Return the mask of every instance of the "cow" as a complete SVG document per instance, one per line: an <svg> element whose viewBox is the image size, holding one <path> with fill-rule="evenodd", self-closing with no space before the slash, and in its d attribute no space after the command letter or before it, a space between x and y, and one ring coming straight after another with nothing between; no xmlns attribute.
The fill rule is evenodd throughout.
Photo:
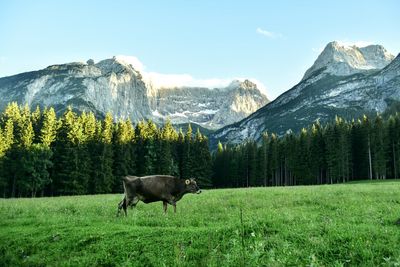
<svg viewBox="0 0 400 267"><path fill-rule="evenodd" d="M138 202L140 201L147 203L162 201L164 213L167 213L167 204L174 206L174 213L176 213L176 202L180 200L186 193L202 193L194 178L188 179L180 179L174 176L162 175L152 175L150 176L145 176L141 177L133 176L127 176L123 177L124 194L124 198L118 205L118 216L123 208L126 217L127 215L127 207L131 206L135 207Z"/></svg>

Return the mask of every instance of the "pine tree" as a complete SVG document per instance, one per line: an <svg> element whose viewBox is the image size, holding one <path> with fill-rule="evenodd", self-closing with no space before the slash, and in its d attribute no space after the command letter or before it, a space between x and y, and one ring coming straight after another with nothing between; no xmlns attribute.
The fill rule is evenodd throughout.
<svg viewBox="0 0 400 267"><path fill-rule="evenodd" d="M136 153L137 176L142 176L146 174L147 167L146 165L145 158L146 153L145 148L145 123L144 121L140 121L136 124L135 131L135 142L137 146Z"/></svg>
<svg viewBox="0 0 400 267"><path fill-rule="evenodd" d="M183 171L184 165L184 151L185 141L185 137L183 133L181 128L180 127L178 134L177 140L175 146L175 150L176 160L178 164L178 174L180 179L181 179L185 178L183 176L184 169Z"/></svg>
<svg viewBox="0 0 400 267"><path fill-rule="evenodd" d="M201 134L201 133L198 127L197 132L194 139L193 148L193 160L196 164L193 165L193 172L198 183L202 187L212 187L211 174L211 159L208 142L207 138Z"/></svg>
<svg viewBox="0 0 400 267"><path fill-rule="evenodd" d="M362 119L361 129L365 138L366 143L362 145L364 145L367 149L368 161L368 177L369 179L373 179L372 162L372 147L371 149L372 141L372 127L370 122L367 116L365 114Z"/></svg>
<svg viewBox="0 0 400 267"><path fill-rule="evenodd" d="M350 137L348 123L341 118L337 117L335 122L335 126L337 134L338 134L337 138L338 142L337 144L338 148L337 152L338 164L338 171L337 169L338 177L336 178L341 178L343 183L349 180L350 174L351 162L351 158L350 151L351 153Z"/></svg>
<svg viewBox="0 0 400 267"><path fill-rule="evenodd" d="M135 137L134 129L132 124L129 119L125 121L120 121L115 127L113 138L113 149L114 153L113 164L113 174L115 178L113 185L113 192L121 192L122 186L121 177L125 176L129 174L132 175L136 173L136 157L134 141Z"/></svg>
<svg viewBox="0 0 400 267"><path fill-rule="evenodd" d="M5 153L7 149L6 142L3 130L1 126L0 127L0 192L3 196L4 198L6 195L6 190L7 182L4 171L4 161Z"/></svg>
<svg viewBox="0 0 400 267"><path fill-rule="evenodd" d="M271 136L269 146L269 152L268 157L269 161L268 163L271 180L271 185L274 186L278 185L279 164L278 143L278 138L276 134L271 134Z"/></svg>
<svg viewBox="0 0 400 267"><path fill-rule="evenodd" d="M268 157L269 141L269 137L268 133L264 133L262 136L261 147L260 145L258 160L259 158L259 167L258 165L259 170L259 174L262 180L262 185L267 187L268 183Z"/></svg>
<svg viewBox="0 0 400 267"><path fill-rule="evenodd" d="M375 179L386 179L386 163L387 142L386 129L382 119L380 115L377 115L376 119L375 117L372 133L373 168L375 175Z"/></svg>
<svg viewBox="0 0 400 267"><path fill-rule="evenodd" d="M388 131L388 153L386 154L390 155L390 167L389 169L391 173L391 178L397 179L399 178L400 162L400 158L399 160L400 154L400 122L400 118L398 114L393 115L395 116L390 116L388 120L388 127L387 125Z"/></svg>
<svg viewBox="0 0 400 267"><path fill-rule="evenodd" d="M98 161L99 166L96 179L97 183L95 183L95 193L110 193L114 182L113 172L112 168L113 162L112 137L113 131L113 119L111 114L107 113L102 126L102 130L100 133Z"/></svg>
<svg viewBox="0 0 400 267"><path fill-rule="evenodd" d="M21 189L27 193L32 197L35 197L45 186L51 182L50 175L48 170L52 167L52 163L51 159L52 155L52 151L46 146L42 144L33 144L30 149L24 152L24 156L22 159L26 179L21 187ZM43 190L42 193L43 196Z"/></svg>
<svg viewBox="0 0 400 267"><path fill-rule="evenodd" d="M364 129L362 121L359 119L352 122L351 131L351 136L352 158L353 165L352 170L352 175L354 180L360 180L368 178L368 173L369 175L368 168L369 164L368 157L368 148L366 144L368 144L368 134Z"/></svg>
<svg viewBox="0 0 400 267"><path fill-rule="evenodd" d="M168 119L160 131L157 140L158 147L157 158L157 162L156 167L157 173L171 175L177 173L177 166L176 166L173 158L172 143L176 137L176 133L170 121Z"/></svg>
<svg viewBox="0 0 400 267"><path fill-rule="evenodd" d="M30 174L31 172L32 164L33 164L29 156L29 154L34 138L34 134L31 117L31 114L28 105L20 108L19 114L20 114L19 118L16 124L16 130L17 142L14 147L10 151L8 157L11 161L8 162L10 172L12 179L12 190L11 194L13 197L18 196L24 196L28 194L29 190L29 182L31 178Z"/></svg>
<svg viewBox="0 0 400 267"><path fill-rule="evenodd" d="M43 119L43 115L41 111L39 106L37 106L35 110L31 113L31 118L34 134L34 138L33 142L35 143L39 143L40 141L40 132L42 127Z"/></svg>
<svg viewBox="0 0 400 267"><path fill-rule="evenodd" d="M311 141L310 154L310 165L312 176L315 177L313 183L322 184L323 182L323 175L325 167L325 146L322 128L319 122L313 124L311 130L311 137L310 143Z"/></svg>
<svg viewBox="0 0 400 267"><path fill-rule="evenodd" d="M224 169L223 168L223 156L224 150L223 146L221 142L218 142L217 149L217 150L213 155L213 175L212 182L214 186L218 187L222 187L223 185L224 174L223 173Z"/></svg>
<svg viewBox="0 0 400 267"><path fill-rule="evenodd" d="M189 123L187 131L185 135L183 147L182 164L183 164L182 169L182 178L186 179L194 176L193 167L193 154L192 147L193 143L192 130L191 126Z"/></svg>
<svg viewBox="0 0 400 267"><path fill-rule="evenodd" d="M247 168L247 180L246 182L247 186L255 186L258 184L257 169L257 146L255 142L253 141L248 140L245 145Z"/></svg>
<svg viewBox="0 0 400 267"><path fill-rule="evenodd" d="M59 122L57 120L55 112L53 108L49 108L51 109L45 109L43 113L43 122L39 132L40 142L45 146L50 148L50 147L53 143L55 141Z"/></svg>
<svg viewBox="0 0 400 267"><path fill-rule="evenodd" d="M337 170L337 150L337 134L333 125L332 124L328 124L325 129L325 136L326 150L327 172L327 183L331 183L335 182L338 175Z"/></svg>
<svg viewBox="0 0 400 267"><path fill-rule="evenodd" d="M137 170L137 175L140 176L153 174L154 172L156 161L156 150L155 143L157 135L157 126L151 121L146 122L142 121L136 125L135 134L137 146L137 164L136 162Z"/></svg>
<svg viewBox="0 0 400 267"><path fill-rule="evenodd" d="M282 152L280 152L284 154L284 172L285 180L284 184L287 185L294 185L295 183L295 178L294 180L295 174L296 153L295 149L297 141L292 131L288 131L285 135L283 139L283 143Z"/></svg>
<svg viewBox="0 0 400 267"><path fill-rule="evenodd" d="M73 112L71 107L68 107L61 120L61 125L55 145L53 176L55 180L53 184L53 193L58 194L83 194L87 192L90 175L90 160L88 148L86 144L86 137L83 131L83 124L81 119Z"/></svg>
<svg viewBox="0 0 400 267"><path fill-rule="evenodd" d="M23 108L22 106L20 112L21 116L20 118L17 122L17 130L20 146L24 148L28 148L32 145L34 138L34 132L32 123L30 110L28 106L26 104Z"/></svg>

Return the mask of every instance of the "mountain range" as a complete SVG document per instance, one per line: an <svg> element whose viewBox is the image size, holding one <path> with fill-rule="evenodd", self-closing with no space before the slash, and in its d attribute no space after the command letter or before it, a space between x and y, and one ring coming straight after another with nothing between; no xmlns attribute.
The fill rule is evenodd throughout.
<svg viewBox="0 0 400 267"><path fill-rule="evenodd" d="M173 124L182 126L191 123L216 131L210 134L210 143L213 148L217 142L239 143L248 138L259 140L263 132L272 132L282 135L291 130L295 132L317 121L323 123L333 119L336 115L349 119L358 117L364 114L374 114L383 112L394 103L400 102L400 56L394 57L382 45L370 45L365 47L347 46L337 42L329 42L299 83L270 102L255 84L249 80L234 80L228 85L218 88L191 86L154 87L150 81L142 77L142 73L128 62L118 57L103 60L96 63L92 60L50 66L41 70L23 73L12 76L0 78L0 110L4 109L6 104L13 101L31 106L53 106L58 114L62 114L69 105L80 111L91 111L100 118L110 111L116 120L129 118L133 122L143 119L151 119L158 123L162 123L169 119Z"/></svg>
<svg viewBox="0 0 400 267"><path fill-rule="evenodd" d="M400 55L395 58L380 45L372 45L361 48L354 46L344 46L337 42L331 42L324 49L311 68L307 70L302 80L296 85L265 106L241 121L222 128L211 135L211 145L214 146L217 141L235 143L240 143L247 138L259 140L264 132L272 132L282 135L289 131L298 132L301 128L306 127L317 121L323 123L333 119L337 115L347 119L356 118L364 114L382 113L393 103L400 100Z"/></svg>
<svg viewBox="0 0 400 267"><path fill-rule="evenodd" d="M121 119L129 119L134 122L143 119L151 119L157 123L163 123L167 118L174 124L194 123L209 129L217 129L240 120L244 118L269 102L266 96L258 89L256 84L248 80L234 80L227 86L220 88L190 87L186 86L167 88L155 88L144 81L142 74L129 63L118 57L108 58L95 64L93 60L89 60L85 63L77 62L50 66L41 70L23 73L8 77L0 78L0 110L4 109L7 104L14 101L20 104L27 104L33 108L37 106L51 106L55 108L57 114L62 114L70 106L77 111L90 111L99 117L104 117L107 112L111 112L116 120Z"/></svg>

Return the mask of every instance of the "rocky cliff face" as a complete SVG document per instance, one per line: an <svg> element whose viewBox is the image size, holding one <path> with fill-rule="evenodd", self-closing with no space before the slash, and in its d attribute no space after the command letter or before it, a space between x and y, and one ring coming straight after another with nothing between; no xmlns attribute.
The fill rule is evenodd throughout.
<svg viewBox="0 0 400 267"><path fill-rule="evenodd" d="M199 124L210 129L216 129L244 118L267 103L268 99L258 89L256 85L248 81L241 82L235 81L226 88L199 88L191 87L169 88L151 88L143 82L141 74L129 64L115 57L101 61L96 64L91 60L86 63L73 63L58 65L54 65L42 70L20 74L8 77L0 78L0 110L4 109L8 102L16 101L20 104L26 103L32 107L37 106L54 106L58 114L62 114L69 105L78 110L92 111L98 116L104 116L106 112L111 112L116 119L125 119L130 118L133 122L142 119L152 119L160 123L169 118L173 123L177 124L190 122Z"/></svg>
<svg viewBox="0 0 400 267"><path fill-rule="evenodd" d="M219 140L223 142L239 143L248 138L259 140L263 131L274 132L281 135L290 130L296 132L318 120L323 123L333 119L337 115L348 119L371 113L382 112L394 101L400 101L400 55L387 65L383 64L392 56L380 52L387 51L377 46L372 46L364 48L369 51L376 51L382 57L371 55L362 57L359 62L354 61L349 65L349 60L345 62L351 71L347 73L341 69L343 61L337 61L322 65L321 54L313 67L309 69L301 82L283 94L273 101L241 121L223 128L214 133L211 137L212 146L216 144ZM352 58L354 50L350 50L348 55L343 55L343 58ZM366 62L370 65L374 64L374 69L365 70ZM332 43L330 43L322 54L331 49ZM318 69L312 70L317 66L322 66ZM353 49L358 51L362 48ZM383 66L383 69L376 69Z"/></svg>
<svg viewBox="0 0 400 267"><path fill-rule="evenodd" d="M3 110L6 104L14 100L20 104L27 104L32 107L37 105L42 106L53 106L59 114L63 113L69 104L75 109L91 111L100 116L104 114L110 110L116 118L137 118L146 117L151 113L146 96L146 88L143 82L138 78L137 74L133 69L125 68L112 59L102 61L97 64L73 63L50 66L43 70L25 73L0 79L0 109Z"/></svg>

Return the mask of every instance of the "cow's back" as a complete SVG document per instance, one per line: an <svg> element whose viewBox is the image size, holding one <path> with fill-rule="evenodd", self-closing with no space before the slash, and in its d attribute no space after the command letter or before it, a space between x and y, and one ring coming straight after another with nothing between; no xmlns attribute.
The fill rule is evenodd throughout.
<svg viewBox="0 0 400 267"><path fill-rule="evenodd" d="M140 177L140 179L142 183L143 188L152 192L157 193L164 191L168 191L175 187L176 181L178 178L172 176L164 175L152 175L150 176L146 176Z"/></svg>

